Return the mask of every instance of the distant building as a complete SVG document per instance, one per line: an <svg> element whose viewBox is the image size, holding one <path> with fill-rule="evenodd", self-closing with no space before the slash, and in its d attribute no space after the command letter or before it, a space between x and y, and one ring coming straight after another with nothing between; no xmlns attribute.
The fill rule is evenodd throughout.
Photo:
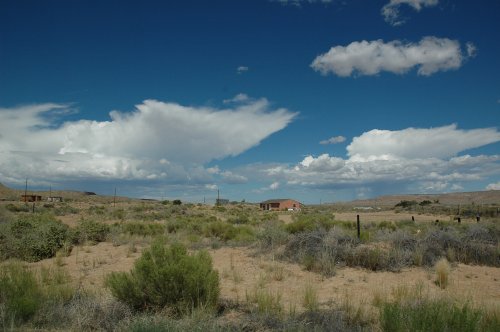
<svg viewBox="0 0 500 332"><path fill-rule="evenodd" d="M63 202L63 197L59 196L51 196L47 198L47 201L50 202Z"/></svg>
<svg viewBox="0 0 500 332"><path fill-rule="evenodd" d="M33 202L40 201L42 200L42 196L38 195L21 195L21 201L26 202Z"/></svg>
<svg viewBox="0 0 500 332"><path fill-rule="evenodd" d="M260 203L260 208L263 210L283 210L296 211L300 210L301 206L301 203L295 200L291 199L271 199Z"/></svg>

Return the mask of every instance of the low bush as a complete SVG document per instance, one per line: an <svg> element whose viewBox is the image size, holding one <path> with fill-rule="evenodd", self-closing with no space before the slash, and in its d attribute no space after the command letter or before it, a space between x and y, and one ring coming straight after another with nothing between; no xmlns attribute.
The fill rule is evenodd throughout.
<svg viewBox="0 0 500 332"><path fill-rule="evenodd" d="M296 234L302 232L312 231L321 228L327 230L331 228L335 225L335 221L323 218L317 220L310 218L299 218L299 219L290 223L285 226L285 228L288 232L292 234Z"/></svg>
<svg viewBox="0 0 500 332"><path fill-rule="evenodd" d="M5 223L13 220L13 215L5 208L1 206L0 207L0 224L3 223Z"/></svg>
<svg viewBox="0 0 500 332"><path fill-rule="evenodd" d="M40 307L42 303L42 292L37 282L35 275L20 263L13 262L2 265L0 271L0 307L4 308L0 312L0 321L8 326L3 325L3 329L12 324L18 324L26 321L33 317L36 312Z"/></svg>
<svg viewBox="0 0 500 332"><path fill-rule="evenodd" d="M91 220L82 220L78 225L73 231L73 243L77 244L81 244L89 241L95 243L101 242L105 241L110 231L110 227L106 224L99 222Z"/></svg>
<svg viewBox="0 0 500 332"><path fill-rule="evenodd" d="M165 225L159 223L149 222L125 222L123 223L117 224L116 223L114 227L118 228L122 233L126 233L130 235L149 236L163 235L165 231Z"/></svg>
<svg viewBox="0 0 500 332"><path fill-rule="evenodd" d="M114 219L118 219L124 221L126 218L127 213L126 212L124 209L116 209L111 212L111 218Z"/></svg>
<svg viewBox="0 0 500 332"><path fill-rule="evenodd" d="M42 214L31 214L20 216L15 220L10 222L0 224L0 259L17 258L27 261L32 262L47 258L53 257L56 253L64 244L68 237L69 231L69 227L56 220L52 215Z"/></svg>
<svg viewBox="0 0 500 332"><path fill-rule="evenodd" d="M254 229L246 225L234 225L221 221L213 221L205 224L203 230L203 234L207 237L212 237L225 242L232 241L239 243L247 243L253 241L255 238L255 234Z"/></svg>
<svg viewBox="0 0 500 332"><path fill-rule="evenodd" d="M41 308L33 318L30 324L42 330L59 331L116 331L121 329L117 328L132 317L132 312L126 305L108 296L97 296L86 291L80 291L65 302L55 302L51 301Z"/></svg>
<svg viewBox="0 0 500 332"><path fill-rule="evenodd" d="M30 211L30 207L26 204L16 204L10 203L5 206L5 207L8 211L16 213L17 212L28 212Z"/></svg>
<svg viewBox="0 0 500 332"><path fill-rule="evenodd" d="M495 331L500 331L500 317L496 316L492 317L483 309L474 308L467 303L463 304L456 303L447 299L434 299L424 298L401 301L385 302L380 305L380 319L382 330L387 331Z"/></svg>
<svg viewBox="0 0 500 332"><path fill-rule="evenodd" d="M189 256L184 245L176 244L167 247L162 243L156 240L149 249L145 250L140 258L135 262L133 270L129 273L119 272L112 272L106 279L106 285L118 300L127 304L136 310L149 310L161 309L165 307L170 307L178 313L186 312L201 306L212 307L217 303L219 292L219 281L218 274L212 267L212 260L207 252L202 251Z"/></svg>
<svg viewBox="0 0 500 332"><path fill-rule="evenodd" d="M59 206L55 206L54 210L53 208L53 213L57 216L62 216L70 214L75 214L79 213L79 209L78 209L67 204L63 204Z"/></svg>
<svg viewBox="0 0 500 332"><path fill-rule="evenodd" d="M261 230L257 235L257 238L259 241L261 249L272 249L288 242L289 233L285 229L284 225L280 222L276 220L274 221L269 221L264 224Z"/></svg>

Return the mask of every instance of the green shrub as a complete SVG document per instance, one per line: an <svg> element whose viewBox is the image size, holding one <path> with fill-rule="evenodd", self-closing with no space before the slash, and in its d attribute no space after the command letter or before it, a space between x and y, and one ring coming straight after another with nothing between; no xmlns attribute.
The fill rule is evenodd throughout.
<svg viewBox="0 0 500 332"><path fill-rule="evenodd" d="M5 208L0 206L0 224L3 223L5 223L11 221L13 218L12 214Z"/></svg>
<svg viewBox="0 0 500 332"><path fill-rule="evenodd" d="M30 207L26 204L22 204L22 205L10 203L5 206L5 207L8 211L16 213L17 212L28 212L30 211Z"/></svg>
<svg viewBox="0 0 500 332"><path fill-rule="evenodd" d="M84 243L88 241L95 243L101 242L105 241L110 231L110 227L104 223L98 222L91 220L85 220L80 222L76 229L74 230L73 241L74 243L79 244Z"/></svg>
<svg viewBox="0 0 500 332"><path fill-rule="evenodd" d="M389 221L384 221L377 223L375 227L377 227L379 229L388 229L392 231L396 231L397 227L396 226L393 222Z"/></svg>
<svg viewBox="0 0 500 332"><path fill-rule="evenodd" d="M58 250L63 246L68 237L68 226L63 224L51 215L41 214L31 214L20 216L18 219L11 222L0 224L0 259L17 258L32 262L47 258L53 257Z"/></svg>
<svg viewBox="0 0 500 332"><path fill-rule="evenodd" d="M255 233L253 229L249 226L245 225L234 225L221 221L214 221L208 223L204 225L203 230L203 234L207 237L212 237L225 242L232 241L240 243L244 242L245 243L253 241L255 238Z"/></svg>
<svg viewBox="0 0 500 332"><path fill-rule="evenodd" d="M4 309L0 311L1 321L7 324L24 322L31 318L40 307L42 300L42 292L37 282L35 275L29 270L19 263L12 262L1 266L0 272L0 306Z"/></svg>
<svg viewBox="0 0 500 332"><path fill-rule="evenodd" d="M468 303L463 304L455 303L450 300L444 299L430 299L424 298L405 301L384 302L380 307L380 318L381 326L383 331L500 331L500 321L497 317L492 320L484 310L471 307Z"/></svg>
<svg viewBox="0 0 500 332"><path fill-rule="evenodd" d="M61 216L71 214L75 214L79 213L79 209L78 209L67 204L62 204L64 205L57 206L54 208L53 213L57 216Z"/></svg>
<svg viewBox="0 0 500 332"><path fill-rule="evenodd" d="M112 211L111 216L114 219L125 220L126 215L126 211L123 209L117 209Z"/></svg>
<svg viewBox="0 0 500 332"><path fill-rule="evenodd" d="M224 241L226 241L234 237L235 235L235 228L233 225L220 221L215 221L205 225L204 230L204 235L208 237L214 237Z"/></svg>
<svg viewBox="0 0 500 332"><path fill-rule="evenodd" d="M174 244L167 248L163 243L156 241L149 249L145 250L140 258L135 262L133 270L129 273L119 272L112 272L106 279L106 284L117 299L137 310L162 309L167 306L172 307L176 312L181 313L202 306L214 307L217 302L219 293L219 281L218 274L212 267L212 260L207 252L203 251L189 256L186 249L182 244Z"/></svg>
<svg viewBox="0 0 500 332"><path fill-rule="evenodd" d="M285 229L284 225L280 221L274 220L276 221L269 221L265 223L262 229L257 236L260 243L261 248L264 249L274 248L284 244L288 241L289 233Z"/></svg>
<svg viewBox="0 0 500 332"><path fill-rule="evenodd" d="M250 219L247 215L241 214L239 215L238 215L228 219L228 222L232 224L248 224L252 221Z"/></svg>
<svg viewBox="0 0 500 332"><path fill-rule="evenodd" d="M107 211L106 207L102 206L91 206L88 208L88 212L89 214L104 215Z"/></svg>
<svg viewBox="0 0 500 332"><path fill-rule="evenodd" d="M165 231L165 227L163 224L148 222L126 222L124 223L118 224L114 226L119 228L121 232L126 233L132 235L149 236L162 235Z"/></svg>
<svg viewBox="0 0 500 332"><path fill-rule="evenodd" d="M417 205L418 203L414 200L410 201L406 200L403 200L401 201L395 205L396 209L398 207L406 208L409 208Z"/></svg>
<svg viewBox="0 0 500 332"><path fill-rule="evenodd" d="M321 228L327 230L334 226L335 224L334 220L328 219L323 218L315 219L309 216L305 218L303 217L291 223L286 225L285 228L289 233L294 234L302 232L311 231Z"/></svg>
<svg viewBox="0 0 500 332"><path fill-rule="evenodd" d="M187 224L185 221L178 219L171 219L166 222L166 229L168 233L177 233L180 229L185 228Z"/></svg>

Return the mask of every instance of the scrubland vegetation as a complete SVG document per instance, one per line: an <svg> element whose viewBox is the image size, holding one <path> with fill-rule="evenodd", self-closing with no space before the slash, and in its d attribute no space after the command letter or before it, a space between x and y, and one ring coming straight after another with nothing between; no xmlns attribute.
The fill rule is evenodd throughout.
<svg viewBox="0 0 500 332"><path fill-rule="evenodd" d="M496 207L484 210L482 222L455 222L452 217L438 222L416 222L409 220L381 220L377 222L362 222L359 239L355 222L336 219L334 209L326 206L304 208L301 212L286 213L291 219L285 223L278 212L260 211L254 205L237 203L222 207L188 204L176 200L171 202L132 202L116 205L96 202L86 204L66 203L40 204L34 211L19 202L0 205L0 328L4 330L28 329L51 330L160 331L236 331L240 330L347 331L373 330L394 331L500 331L500 309L444 294L456 264L480 265L500 268L500 218L494 214ZM411 268L425 269L433 278L433 285L438 293L431 293L423 285L393 288L390 294L375 293L368 309L349 302L320 302L318 290L312 282L305 280L297 294L298 300L296 304L284 304L282 291L264 287L271 282L286 282L287 275L284 268L288 264L299 265L302 269L327 278L336 278L345 267L359 268L368 273L375 271L399 272ZM71 278L62 260L73 251L91 247L101 242L111 243L115 247L127 246L129 252L139 255L128 271L108 271L101 284L90 288ZM215 270L209 251L226 247L243 247L257 257L273 257L265 275L258 276L254 287L246 289L245 294L236 300L219 296L222 282L241 283L245 276L233 266L232 257L229 270L219 271ZM398 212L418 208L441 213L451 209L429 201L420 203L402 202L395 207ZM51 265L34 265L48 259L53 259Z"/></svg>

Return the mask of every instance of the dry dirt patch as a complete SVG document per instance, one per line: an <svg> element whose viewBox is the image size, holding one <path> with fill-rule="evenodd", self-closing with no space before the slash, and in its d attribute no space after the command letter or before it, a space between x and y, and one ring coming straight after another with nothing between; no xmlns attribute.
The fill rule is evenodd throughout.
<svg viewBox="0 0 500 332"><path fill-rule="evenodd" d="M450 221L450 216L446 215L434 215L404 213L396 213L392 211L382 211L378 212L334 212L335 220L348 221L357 221L357 215L361 216L360 217L360 222L371 222L394 221L411 221L413 216L416 222L434 222L435 220L446 221Z"/></svg>
<svg viewBox="0 0 500 332"><path fill-rule="evenodd" d="M394 289L401 286L413 287L420 282L430 294L444 294L473 300L474 303L489 305L500 306L500 268L459 264L452 268L450 286L444 291L434 284L435 276L434 271L421 268L406 269L400 273L386 272L374 272L357 268L339 268L336 275L330 278L326 278L316 273L306 271L296 264L288 264L263 255L259 256L252 255L252 249L244 248L224 248L209 251L213 259L214 268L219 271L221 291L221 297L245 303L247 297L259 289L280 295L284 309L295 308L302 311L306 285L317 291L318 301L324 305L333 302L340 304L348 302L353 305L370 307L374 296L388 294ZM73 249L70 256L61 258L59 262L67 269L75 285L102 292L105 276L113 271L129 271L133 266L135 260L140 256L141 246L136 246L136 252L132 252L129 245L115 246L111 243L106 242L91 246L80 246ZM35 267L44 266L53 266L58 259L53 258L30 264Z"/></svg>
<svg viewBox="0 0 500 332"><path fill-rule="evenodd" d="M434 284L435 276L433 271L420 268L406 269L400 273L386 272L372 272L364 269L354 268L339 268L335 277L325 278L316 273L305 271L298 265L273 261L272 258L258 257L251 256L249 250L244 248L223 248L210 251L214 261L214 265L221 275L221 286L222 296L236 300L244 300L246 292L250 292L257 288L264 288L281 294L285 308L296 305L299 310L302 305L306 285L311 285L317 292L319 302L325 304L331 302L342 303L348 301L355 305L361 305L370 304L375 294L390 294L392 289L402 286L413 287L418 283L422 283L431 294L445 293L454 296L458 295L471 299L477 303L500 305L500 268L477 266L471 266L460 264L452 269L450 286L445 290L441 290ZM273 276L273 272L283 267L283 280L276 280ZM241 278L235 280L233 272Z"/></svg>

